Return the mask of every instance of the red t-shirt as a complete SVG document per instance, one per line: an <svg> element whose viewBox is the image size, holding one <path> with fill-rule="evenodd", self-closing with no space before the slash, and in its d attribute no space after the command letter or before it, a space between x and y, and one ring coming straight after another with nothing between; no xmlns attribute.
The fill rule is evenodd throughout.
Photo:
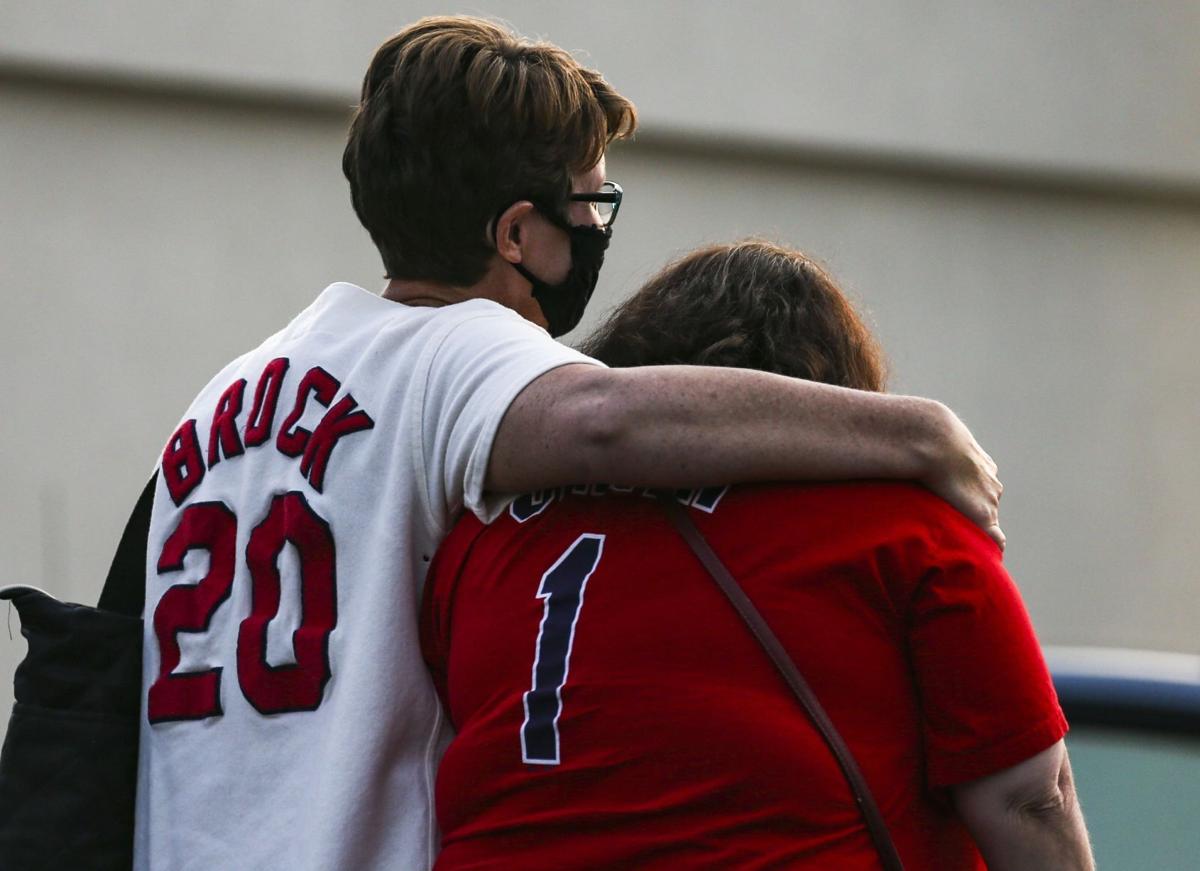
<svg viewBox="0 0 1200 871"><path fill-rule="evenodd" d="M426 657L457 733L438 770L436 802L443 842L437 869L876 869L879 863L848 786L830 752L768 659L655 502L644 494L578 489L519 501L490 527L466 516L445 541L429 573L421 628ZM917 486L890 483L714 488L688 495L695 522L775 630L856 756L910 869L983 868L977 849L949 806L943 787L996 772L1040 752L1064 736L1066 725L1024 607L992 541L948 505Z"/></svg>

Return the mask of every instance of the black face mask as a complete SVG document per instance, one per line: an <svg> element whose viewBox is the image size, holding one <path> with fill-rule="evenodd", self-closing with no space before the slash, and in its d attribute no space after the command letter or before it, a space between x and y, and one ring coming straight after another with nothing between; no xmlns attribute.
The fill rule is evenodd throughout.
<svg viewBox="0 0 1200 871"><path fill-rule="evenodd" d="M519 263L510 264L532 285L532 296L538 303L547 321L550 336L558 337L572 330L579 322L594 291L611 237L611 227L574 226L539 209L552 222L569 233L571 246L571 267L563 281L557 284L547 284Z"/></svg>

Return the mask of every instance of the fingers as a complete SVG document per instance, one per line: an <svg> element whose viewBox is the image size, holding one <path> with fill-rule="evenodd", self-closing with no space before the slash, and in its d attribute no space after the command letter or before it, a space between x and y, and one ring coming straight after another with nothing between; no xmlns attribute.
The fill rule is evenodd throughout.
<svg viewBox="0 0 1200 871"><path fill-rule="evenodd" d="M972 518L977 525L982 528L989 537L993 539L1002 550L1006 547L1006 537L999 523L998 495L989 497L974 503L975 514Z"/></svg>
<svg viewBox="0 0 1200 871"><path fill-rule="evenodd" d="M957 424L957 433L963 437L956 447L953 443L944 464L923 482L970 518L1003 550L1006 546L1006 537L999 523L999 504L1005 488L998 477L998 467L995 461L974 439L958 419L952 416L952 423Z"/></svg>
<svg viewBox="0 0 1200 871"><path fill-rule="evenodd" d="M999 503L1004 491L1003 485L995 475L984 472L981 476L982 492L975 491L984 498L975 503L976 516L975 521L997 544L1003 551L1006 546L1006 537L999 523Z"/></svg>
<svg viewBox="0 0 1200 871"><path fill-rule="evenodd" d="M985 531L999 546L1003 552L1006 546L1006 537L1000 526L999 519L999 502L1003 494L1003 485L993 474L987 482L990 497L984 506L984 519L981 525Z"/></svg>
<svg viewBox="0 0 1200 871"><path fill-rule="evenodd" d="M976 440L974 447L981 460L981 464L991 477L996 477L998 473L998 465L988 452L981 447Z"/></svg>

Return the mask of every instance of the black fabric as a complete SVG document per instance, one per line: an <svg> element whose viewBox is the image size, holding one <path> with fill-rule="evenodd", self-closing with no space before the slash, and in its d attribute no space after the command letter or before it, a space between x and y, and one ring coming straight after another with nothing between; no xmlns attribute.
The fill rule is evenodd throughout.
<svg viewBox="0 0 1200 871"><path fill-rule="evenodd" d="M31 871L71 869L113 871L131 868L141 689L142 623L145 560L150 512L156 480L152 478L132 513L106 580L100 608L62 602L35 588L19 586L0 589L0 599L9 600L18 612L29 651L16 670L14 684L15 703L0 757L0 871Z"/></svg>
<svg viewBox="0 0 1200 871"><path fill-rule="evenodd" d="M11 587L0 592L0 597L12 601L20 615L21 631L28 643L28 654L17 668L14 683L14 694L16 702L40 708L101 715L137 717L140 692L142 621L138 618L81 605L60 602L42 591L27 587Z"/></svg>
<svg viewBox="0 0 1200 871"><path fill-rule="evenodd" d="M556 284L547 284L520 263L509 264L531 284L531 294L540 307L547 321L547 329L552 337L559 337L577 326L595 289L612 233L611 228L567 225L566 229L570 238L571 254L571 267L562 281Z"/></svg>
<svg viewBox="0 0 1200 871"><path fill-rule="evenodd" d="M156 472L147 482L129 518L111 564L98 604L101 609L137 617L141 616L144 606L145 587L144 578L149 524L158 477Z"/></svg>

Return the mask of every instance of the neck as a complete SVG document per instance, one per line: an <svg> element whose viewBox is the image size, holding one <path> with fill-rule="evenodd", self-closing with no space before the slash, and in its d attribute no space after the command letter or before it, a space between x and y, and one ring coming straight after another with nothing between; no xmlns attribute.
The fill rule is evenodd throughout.
<svg viewBox="0 0 1200 871"><path fill-rule="evenodd" d="M448 305L471 298L476 295L471 293L469 288L463 288L433 282L414 280L391 279L382 293L383 298L408 305L425 306L439 306Z"/></svg>
<svg viewBox="0 0 1200 871"><path fill-rule="evenodd" d="M424 280L391 279L382 292L383 298L407 305L439 307L479 298L490 299L524 314L520 302L529 296L529 285L506 263L500 263L498 258L494 258L480 281L468 286L460 286Z"/></svg>

